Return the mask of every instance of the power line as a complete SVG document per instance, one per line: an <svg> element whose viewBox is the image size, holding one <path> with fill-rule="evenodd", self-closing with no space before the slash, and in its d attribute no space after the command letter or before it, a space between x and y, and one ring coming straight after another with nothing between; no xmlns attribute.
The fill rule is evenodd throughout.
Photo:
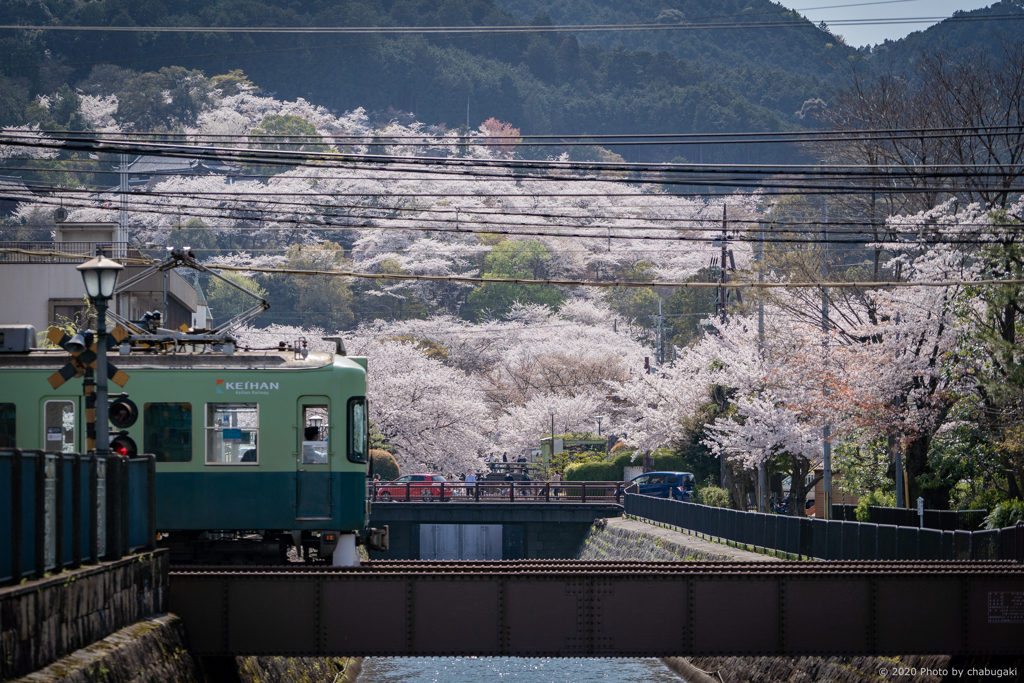
<svg viewBox="0 0 1024 683"><path fill-rule="evenodd" d="M134 198L141 197L176 199L190 199L208 196L240 200L244 197L260 206L252 208L232 208L194 204L189 207L196 210L253 211L271 212L266 207L293 207L315 209L358 210L368 212L394 212L404 214L444 214L448 216L456 212L456 208L415 207L282 201L274 197L302 198L348 196L393 198L392 193L354 193L343 195L336 193L275 192L259 193L197 192L179 193L144 191L131 193L137 211L144 211L146 207L168 207L167 203L147 202ZM720 232L720 218L716 216L694 217L637 215L628 213L630 208L609 205L603 208L620 211L619 215L589 212L584 214L524 211L504 208L498 210L458 207L458 214L482 216L540 218L545 219L638 221L655 225L611 226L591 223L554 226L588 229L614 229L621 230L644 229L669 230L692 229ZM847 228L846 233L867 234L866 230L852 230L857 227L887 230L887 225L881 222L848 220L828 221L778 221L762 218L735 218L729 220L730 232L758 232L765 230L783 232L800 232L795 227L802 226L817 229L824 225ZM87 193L91 191L46 186L46 190L56 193ZM1022 226L1015 222L993 222L986 227L1014 229ZM504 226L508 224L458 219L458 223ZM974 224L956 222L943 222L943 228L962 227ZM451 219L416 218L421 221L452 223ZM367 219L393 220L391 216L367 215ZM538 195L525 195L505 194L502 198L526 198ZM647 199L652 195L624 194L618 196ZM413 196L436 197L436 194L422 193ZM662 195L667 199L678 200L673 195ZM480 199L478 194L461 195ZM577 197L581 195L566 194L558 196ZM672 223L676 225L665 226L658 223ZM446 193L445 197L455 196Z"/></svg>
<svg viewBox="0 0 1024 683"><path fill-rule="evenodd" d="M805 143L846 141L853 142L955 138L1017 135L1024 131L1024 124L981 125L977 126L834 130L820 131L806 130L718 133L604 134L544 134L486 135L471 131L474 135L460 135L455 129L436 134L406 135L392 135L379 130L365 134L318 132L314 135L261 133L231 134L178 134L143 132L125 132L107 133L102 131L72 130L58 132L6 129L5 133L28 133L44 139L77 139L107 135L135 138L195 143L268 141L284 145L324 144L328 139L340 144L370 145L396 147L561 146L593 145L596 140L617 146L658 145Z"/></svg>
<svg viewBox="0 0 1024 683"><path fill-rule="evenodd" d="M595 287L602 288L648 288L652 287L712 289L722 286L717 282L614 281L596 281L561 279L492 278L445 275L419 275L376 273L365 273L349 271L329 271L305 269L217 265L209 268L238 272L256 272L260 273L384 280L452 282L470 284L504 284ZM735 289L847 288L852 289L906 288L919 287L996 286L1024 285L1024 279L1004 279L1000 280L961 280L904 282L892 281L860 282L756 282L730 281L727 287ZM31 250L12 248L0 248L0 253L6 253L84 261L91 256L48 250ZM132 263L154 263L148 259L129 259L122 260Z"/></svg>
<svg viewBox="0 0 1024 683"><path fill-rule="evenodd" d="M425 226L417 224L438 219L418 219L408 224L381 225L365 221L399 221L408 219L356 216L352 220L362 219L362 223L335 223L322 220L316 221L293 218L270 218L239 215L211 215L210 210L201 214L199 209L190 210L168 207L165 211L151 208L133 209L135 213L235 220L260 221L294 227L261 226L258 230L285 231L395 230L446 234L528 236L552 238L570 238L589 239L602 242L607 240L689 242L707 243L709 236L679 235L664 235L608 234L609 230L630 230L626 228L557 225L544 230L528 230L529 226L514 226L496 223L476 228ZM859 239L786 238L774 235L765 239L765 243L788 244L869 244L881 242L888 244L920 244L920 240L905 240L887 230L884 238L869 236ZM950 239L940 235L929 239L928 244L994 244L989 241L978 239ZM76 207L71 203L44 200L38 203ZM641 226L631 230L655 230L657 226ZM254 210L240 209L236 213L254 213ZM592 233L579 232L584 230L603 231ZM710 233L714 228L701 228ZM237 229L253 230L252 226ZM453 221L438 221L449 225ZM917 233L913 229L905 233Z"/></svg>
<svg viewBox="0 0 1024 683"><path fill-rule="evenodd" d="M802 17L798 20L701 23L692 22L674 23L596 24L561 25L420 26L251 26L76 26L54 25L0 25L0 30L64 32L153 33L240 33L246 34L370 35L435 34L458 35L505 35L551 33L631 32L640 31L677 32L681 31L780 28L809 28L818 29L818 25ZM926 16L845 19L837 19L825 22L832 26L870 26L912 24L935 22L965 23L1021 20L1024 15L1013 13L982 15Z"/></svg>

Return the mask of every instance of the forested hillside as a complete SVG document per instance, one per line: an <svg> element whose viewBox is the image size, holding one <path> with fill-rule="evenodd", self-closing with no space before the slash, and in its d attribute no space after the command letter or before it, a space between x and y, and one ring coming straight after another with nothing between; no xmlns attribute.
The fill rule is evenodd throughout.
<svg viewBox="0 0 1024 683"><path fill-rule="evenodd" d="M787 120L792 120L804 101L816 97L827 98L837 80L834 66L855 53L826 29L815 25L780 4L765 0L725 0L711 4L705 0L639 0L632 2L611 2L599 0L495 0L503 7L522 21L545 11L555 24L623 24L656 23L675 30L622 31L579 34L580 40L598 43L611 51L620 45L630 50L665 51L693 65L699 72L739 93L748 101L771 109ZM729 28L703 28L725 24ZM799 21L799 27L786 26Z"/></svg>
<svg viewBox="0 0 1024 683"><path fill-rule="evenodd" d="M702 63L653 50L607 49L561 33L503 36L449 37L219 33L5 32L0 40L0 71L4 78L0 125L24 123L26 103L38 95L50 96L66 84L79 88L97 64L106 63L138 72L173 66L202 71L208 76L242 68L258 86L282 99L305 98L339 112L363 107L370 112L410 111L417 119L454 127L468 122L471 129L493 116L532 134L775 131L798 127L803 122L793 114L805 100L827 95L827 85L804 73L765 75L755 71L723 79L723 69L752 69L751 62L718 63L712 56ZM30 25L145 26L311 26L508 25L522 23L490 0L450 0L442 4L356 0L337 2L286 3L280 0L134 3L115 0L75 2L3 0L0 7L8 22ZM819 62L827 37L823 33L798 61ZM668 150L646 150L642 161L665 160L675 155ZM739 161L759 161L738 150L728 153ZM542 13L525 23L551 23ZM781 49L774 43L763 43L765 53ZM757 84L738 89L728 84Z"/></svg>

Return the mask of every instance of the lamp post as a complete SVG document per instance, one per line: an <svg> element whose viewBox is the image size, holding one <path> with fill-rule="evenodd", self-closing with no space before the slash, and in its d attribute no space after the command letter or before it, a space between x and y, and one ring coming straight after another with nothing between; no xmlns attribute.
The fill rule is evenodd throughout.
<svg viewBox="0 0 1024 683"><path fill-rule="evenodd" d="M599 438L601 435L601 426L603 418L603 416L597 416L596 419L597 424L598 428L598 432L597 434Z"/></svg>
<svg viewBox="0 0 1024 683"><path fill-rule="evenodd" d="M112 298L119 272L124 269L122 265L106 257L102 250L98 248L96 257L78 266L77 270L82 274L87 297L97 310L96 350L96 405L95 412L96 434L96 453L100 455L109 455L108 405L108 377L106 351L106 315L108 301Z"/></svg>

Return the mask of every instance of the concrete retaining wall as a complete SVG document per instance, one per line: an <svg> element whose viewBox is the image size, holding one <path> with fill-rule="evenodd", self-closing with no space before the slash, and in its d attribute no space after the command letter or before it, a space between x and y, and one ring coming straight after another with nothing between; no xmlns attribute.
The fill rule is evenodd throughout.
<svg viewBox="0 0 1024 683"><path fill-rule="evenodd" d="M0 589L0 681L16 678L41 669L71 653L94 644L119 630L152 616L166 612L168 556L163 550L148 554L130 556L120 560L65 572L55 576Z"/></svg>
<svg viewBox="0 0 1024 683"><path fill-rule="evenodd" d="M622 507L611 503L480 503L453 502L373 502L370 525L377 527L389 526L389 551L370 553L372 560L386 560L433 559L420 554L420 528L427 524L502 525L502 560L530 559L568 559L576 556L595 519L621 515Z"/></svg>

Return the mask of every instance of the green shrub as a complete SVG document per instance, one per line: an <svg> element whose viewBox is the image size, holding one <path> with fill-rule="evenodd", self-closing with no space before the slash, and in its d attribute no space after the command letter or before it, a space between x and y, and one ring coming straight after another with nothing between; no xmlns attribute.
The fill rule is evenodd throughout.
<svg viewBox="0 0 1024 683"><path fill-rule="evenodd" d="M386 451L377 449L371 449L370 452L372 471L374 475L380 475L380 479L386 481L391 481L397 479L400 475L400 469L396 460L392 454Z"/></svg>
<svg viewBox="0 0 1024 683"><path fill-rule="evenodd" d="M872 491L868 495L860 497L855 512L857 521L866 523L870 522L870 512L869 507L873 506L884 507L895 507L895 495L877 491Z"/></svg>
<svg viewBox="0 0 1024 683"><path fill-rule="evenodd" d="M713 486L706 486L696 489L693 498L696 503L714 507L730 507L730 494L728 490Z"/></svg>
<svg viewBox="0 0 1024 683"><path fill-rule="evenodd" d="M1001 504L1010 500L1007 493L994 488L989 488L972 497L966 497L960 501L959 509L971 509L978 510L983 509L991 513Z"/></svg>
<svg viewBox="0 0 1024 683"><path fill-rule="evenodd" d="M993 511L986 517L985 524L987 529L998 529L1013 526L1020 521L1024 521L1024 500L1015 499L1017 500L1008 500L997 505Z"/></svg>
<svg viewBox="0 0 1024 683"><path fill-rule="evenodd" d="M613 462L598 462L574 463L567 466L564 475L564 479L568 481L622 481L622 470L621 466L617 468Z"/></svg>

